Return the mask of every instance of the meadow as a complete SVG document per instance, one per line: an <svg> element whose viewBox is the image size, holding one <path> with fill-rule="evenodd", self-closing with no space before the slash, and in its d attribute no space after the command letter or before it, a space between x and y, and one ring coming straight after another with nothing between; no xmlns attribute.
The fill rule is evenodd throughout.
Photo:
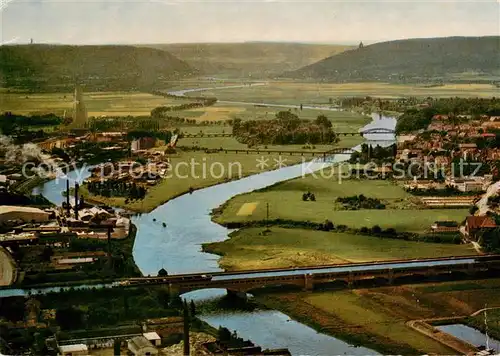
<svg viewBox="0 0 500 356"><path fill-rule="evenodd" d="M150 94L146 93L132 92L86 92L84 95L84 102L89 116L133 116L150 115L151 110L156 107L164 105L174 105L179 102L178 100ZM26 93L6 90L2 89L0 92L0 103L1 111L10 111L14 113L22 114L26 115L52 113L63 116L65 112L68 118L73 114L73 106L74 98L73 93Z"/></svg>
<svg viewBox="0 0 500 356"><path fill-rule="evenodd" d="M267 85L246 87L236 90L225 89L201 92L203 95L216 97L220 100L253 102L260 103L292 104L296 105L305 104L329 104L329 98L338 98L359 96L363 97L368 96L386 98L394 98L415 96L420 97L487 97L498 96L499 89L493 85L487 84L447 84L440 86L429 86L410 84L368 83L352 83L338 84L286 81L270 81Z"/></svg>
<svg viewBox="0 0 500 356"><path fill-rule="evenodd" d="M473 247L468 245L441 244L389 239L338 232L328 232L290 228L271 227L268 229L262 228L245 228L232 233L229 240L204 245L204 251L217 254L222 256L219 262L220 266L227 270L241 270L292 267L328 264L335 264L402 259L411 259L429 257L458 256L475 254Z"/></svg>
<svg viewBox="0 0 500 356"><path fill-rule="evenodd" d="M83 186L81 190L82 195L94 201L104 203L111 206L124 207L130 210L140 212L148 212L169 200L193 190L200 189L265 171L257 166L259 155L234 154L207 154L203 151L179 151L175 154L169 155L171 166L172 164L171 174L156 185L149 189L144 199L132 201L125 204L125 198L108 198L100 196L92 196ZM273 162L279 155L266 155L270 163L266 170L276 169ZM293 155L287 163L291 164L301 162L302 157Z"/></svg>
<svg viewBox="0 0 500 356"><path fill-rule="evenodd" d="M267 216L267 203L269 207L269 219L285 219L299 221L308 221L322 223L327 219L336 224L346 225L351 228L371 227L377 224L383 228L393 228L400 231L423 233L427 231L432 223L439 220L450 220L462 222L468 214L468 209L420 209L416 200L399 186L387 180L375 180L339 179L340 169L332 168L333 175L327 170L324 177L311 175L294 179L257 191L237 196L225 203L221 212L214 216L214 221L221 223L257 221L265 220ZM385 210L368 209L354 210L340 210L339 205L334 201L339 197L362 195L367 197L380 199L386 206ZM245 216L238 216L238 211L244 203L258 203L257 207L251 215ZM307 192L315 193L316 201L302 201L302 195Z"/></svg>
<svg viewBox="0 0 500 356"><path fill-rule="evenodd" d="M500 288L500 279L482 279L470 281L434 282L400 286L392 286L351 290L319 291L312 293L299 292L262 295L257 296L257 300L269 307L278 309L290 316L319 330L354 343L373 348L385 354L456 354L456 352L434 340L423 335L407 326L407 321L431 318L447 318L455 316L467 316L483 308L485 304L492 307L500 307L498 299L498 288ZM500 313L498 309L489 311L489 331L493 337L499 338L498 322ZM479 327L484 327L484 314L464 319L460 322Z"/></svg>

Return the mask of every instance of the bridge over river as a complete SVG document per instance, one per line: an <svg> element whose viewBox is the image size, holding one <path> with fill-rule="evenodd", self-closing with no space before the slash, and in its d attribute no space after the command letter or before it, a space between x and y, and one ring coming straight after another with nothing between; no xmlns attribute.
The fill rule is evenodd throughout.
<svg viewBox="0 0 500 356"><path fill-rule="evenodd" d="M315 286L335 282L343 283L347 287L354 287L357 282L365 280L378 280L386 284L390 284L394 282L404 283L405 278L413 281L417 278L434 277L446 275L457 278L474 275L481 273L500 271L500 255L473 255L475 256L452 257L433 259L403 260L381 262L361 263L294 268L225 272L185 274L171 276L134 278L123 280L118 284L125 286L168 285L172 291L179 294L201 289L220 288L235 292L246 292L264 287L295 286L307 290L312 290Z"/></svg>
<svg viewBox="0 0 500 356"><path fill-rule="evenodd" d="M380 135L390 135L393 137L395 134L395 130L386 128L373 128L354 132L334 132L338 136L354 136L375 135L373 134ZM233 133L208 133L201 132L197 133L182 133L178 139L189 138L214 138L229 137L233 137ZM371 139L371 141L377 141L377 139ZM387 138L381 140L387 141Z"/></svg>

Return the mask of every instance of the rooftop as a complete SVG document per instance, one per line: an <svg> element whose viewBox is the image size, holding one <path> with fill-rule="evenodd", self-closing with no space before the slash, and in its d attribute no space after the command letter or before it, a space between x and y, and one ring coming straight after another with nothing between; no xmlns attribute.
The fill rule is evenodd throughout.
<svg viewBox="0 0 500 356"><path fill-rule="evenodd" d="M129 340L129 344L132 344L137 350L148 347L154 347L150 341L146 338L143 336L137 336Z"/></svg>
<svg viewBox="0 0 500 356"><path fill-rule="evenodd" d="M468 216L466 222L470 229L489 228L493 228L497 227L496 223L495 222L491 217L487 216Z"/></svg>
<svg viewBox="0 0 500 356"><path fill-rule="evenodd" d="M0 214L2 214L12 212L16 212L35 213L48 214L48 213L40 209L31 207L19 206L0 205Z"/></svg>
<svg viewBox="0 0 500 356"><path fill-rule="evenodd" d="M157 340L161 340L161 337L155 332L147 332L149 333L144 333L143 335L147 340L152 341Z"/></svg>
<svg viewBox="0 0 500 356"><path fill-rule="evenodd" d="M72 345L63 345L59 346L60 352L63 354L74 352L83 351L88 351L88 349L87 345L83 344L74 344Z"/></svg>

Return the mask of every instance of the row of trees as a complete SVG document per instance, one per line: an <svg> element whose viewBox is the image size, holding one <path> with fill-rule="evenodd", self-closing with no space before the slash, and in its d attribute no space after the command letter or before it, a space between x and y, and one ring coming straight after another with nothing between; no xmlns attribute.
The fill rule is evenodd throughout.
<svg viewBox="0 0 500 356"><path fill-rule="evenodd" d="M147 192L146 188L139 186L135 183L124 182L119 180L109 179L104 181L90 182L86 183L85 185L90 193L106 197L125 197L131 199L144 199Z"/></svg>
<svg viewBox="0 0 500 356"><path fill-rule="evenodd" d="M373 161L378 161L385 162L393 160L397 153L397 146L394 144L387 147L383 147L379 145L374 146L366 144L362 144L360 153L357 151L351 154L350 163L359 163L364 164Z"/></svg>
<svg viewBox="0 0 500 356"><path fill-rule="evenodd" d="M337 135L331 130L332 124L324 115L320 115L315 121L302 120L296 115L289 111L282 111L277 113L274 120L251 120L242 122L240 118L233 120L233 133L239 141L249 145L264 144L328 144L337 142Z"/></svg>
<svg viewBox="0 0 500 356"><path fill-rule="evenodd" d="M168 116L167 113L174 111L179 111L192 109L205 107L214 105L218 100L214 98L203 98L202 102L194 102L186 103L174 106L162 106L154 108L151 112L151 117L155 118Z"/></svg>
<svg viewBox="0 0 500 356"><path fill-rule="evenodd" d="M342 204L344 208L349 210L370 209L384 209L387 207L379 199L375 198L364 197L366 196L362 195L357 195L345 197L338 197L335 202Z"/></svg>

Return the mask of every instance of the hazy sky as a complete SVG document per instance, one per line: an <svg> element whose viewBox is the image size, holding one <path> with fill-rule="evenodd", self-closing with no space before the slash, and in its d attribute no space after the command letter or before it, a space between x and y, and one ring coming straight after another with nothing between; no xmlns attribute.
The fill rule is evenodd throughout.
<svg viewBox="0 0 500 356"><path fill-rule="evenodd" d="M2 43L27 43L32 37L36 43L69 43L73 44L120 43L224 42L261 41L282 41L344 43L368 42L405 38L422 37L499 35L500 0L481 0L469 1L449 0L445 1L405 0L394 1L370 0L363 1L337 0L308 1L282 0L134 0L0 0L0 39Z"/></svg>

